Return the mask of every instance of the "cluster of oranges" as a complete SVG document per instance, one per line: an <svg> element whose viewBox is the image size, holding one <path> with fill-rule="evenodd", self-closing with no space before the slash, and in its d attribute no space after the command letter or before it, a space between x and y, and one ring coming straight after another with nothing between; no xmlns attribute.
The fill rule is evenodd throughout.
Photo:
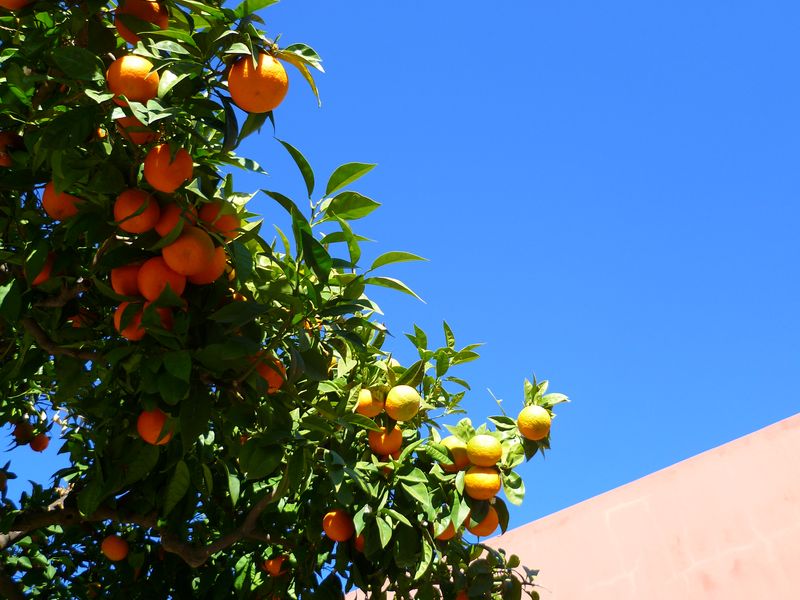
<svg viewBox="0 0 800 600"><path fill-rule="evenodd" d="M21 421L15 424L12 434L15 440L18 445L29 445L31 449L37 452L42 452L48 447L50 439L45 433L36 433L29 421Z"/></svg>

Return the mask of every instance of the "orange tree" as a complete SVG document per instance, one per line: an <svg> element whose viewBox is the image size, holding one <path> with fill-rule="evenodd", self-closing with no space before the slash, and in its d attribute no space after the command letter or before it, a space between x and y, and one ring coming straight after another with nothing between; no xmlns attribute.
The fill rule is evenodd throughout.
<svg viewBox="0 0 800 600"><path fill-rule="evenodd" d="M6 496L6 480L16 476L9 462L0 471L0 595L7 597L339 598L355 586L379 598L387 589L402 597L535 598L533 575L517 558L470 541L508 527L506 503L521 503L525 486L514 468L548 446L552 406L567 398L546 392L546 382L526 382L518 418L501 415L478 427L462 418L441 435L442 419L456 413L469 384L450 370L477 357L474 345L459 348L445 323L443 347L434 349L419 328L410 336L420 360L402 367L384 347L387 332L365 290L377 285L413 294L401 281L375 273L393 263L419 258L407 252L386 252L362 269L358 235L351 226L379 204L348 188L373 165L349 162L336 169L318 194L312 169L297 148L280 141L296 163L308 190L308 210L276 191L257 191L286 211L292 230L267 243L247 204L256 194L237 192L229 169L263 170L255 161L235 153L243 138L260 130L289 91L285 65L296 68L317 94L311 72L322 70L318 55L304 43L280 46L261 29L268 0L246 0L236 7L193 0L130 0L118 7L99 0L0 0L0 253L0 420L14 427L10 443L42 452L52 439L69 463L14 501Z"/></svg>

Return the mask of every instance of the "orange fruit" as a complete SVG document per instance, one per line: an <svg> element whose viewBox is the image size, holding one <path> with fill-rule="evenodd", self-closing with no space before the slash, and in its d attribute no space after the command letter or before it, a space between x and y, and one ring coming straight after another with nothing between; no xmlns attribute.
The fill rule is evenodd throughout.
<svg viewBox="0 0 800 600"><path fill-rule="evenodd" d="M353 540L353 544L355 549L359 552L363 553L365 546L365 538L363 534L358 534Z"/></svg>
<svg viewBox="0 0 800 600"><path fill-rule="evenodd" d="M155 312L159 315L162 328L168 331L172 330L174 324L174 320L172 310L166 307L155 307ZM145 302L143 308L143 312L147 310L152 304L152 302Z"/></svg>
<svg viewBox="0 0 800 600"><path fill-rule="evenodd" d="M189 282L196 285L204 285L212 283L222 276L227 265L227 257L225 250L221 245L214 249L212 258L204 267L200 272L186 276Z"/></svg>
<svg viewBox="0 0 800 600"><path fill-rule="evenodd" d="M263 52L258 55L254 68L252 57L247 56L237 61L231 68L228 75L228 88L233 102L243 110L252 113L263 113L271 111L279 105L285 97L288 90L288 76L282 64L271 55Z"/></svg>
<svg viewBox="0 0 800 600"><path fill-rule="evenodd" d="M139 36L128 28L119 17L121 15L130 15L140 20L148 22L155 25L161 29L166 29L168 25L169 15L166 7L156 1L146 0L125 0L115 11L115 17L114 22L119 35L130 44L135 45L140 40Z"/></svg>
<svg viewBox="0 0 800 600"><path fill-rule="evenodd" d="M457 595L456 594L455 600L469 600L469 598L468 594L466 590L460 590Z"/></svg>
<svg viewBox="0 0 800 600"><path fill-rule="evenodd" d="M39 272L35 277L31 283L32 286L36 286L40 285L44 283L50 279L52 273L52 269L55 257L53 253L50 253L46 259L44 264Z"/></svg>
<svg viewBox="0 0 800 600"><path fill-rule="evenodd" d="M484 434L480 434L472 437L467 444L467 455L469 460L473 465L485 467L495 466L502 456L502 447L499 441L495 437Z"/></svg>
<svg viewBox="0 0 800 600"><path fill-rule="evenodd" d="M27 421L22 421L15 424L12 434L17 444L21 445L28 444L35 434L32 425Z"/></svg>
<svg viewBox="0 0 800 600"><path fill-rule="evenodd" d="M161 143L150 149L144 160L144 176L146 180L154 189L166 193L172 193L192 177L193 171L193 159L184 148L178 149L172 157L169 145L165 143Z"/></svg>
<svg viewBox="0 0 800 600"><path fill-rule="evenodd" d="M183 275L194 275L206 269L215 257L214 245L209 235L200 228L192 226L185 226L180 234L173 242L162 249L162 256L169 267L174 271Z"/></svg>
<svg viewBox="0 0 800 600"><path fill-rule="evenodd" d="M517 421L517 426L520 433L525 438L533 441L537 441L546 438L549 434L551 426L551 417L549 412L544 407L536 405L529 405L519 413Z"/></svg>
<svg viewBox="0 0 800 600"><path fill-rule="evenodd" d="M179 223L185 224L187 222L194 224L197 222L197 212L195 208L189 204L185 209L176 203L171 203L161 207L161 216L154 228L161 237L165 237L175 229Z"/></svg>
<svg viewBox="0 0 800 600"><path fill-rule="evenodd" d="M82 309L80 310L82 311L68 318L67 321L70 322L73 328L81 328L90 326L91 319L88 313Z"/></svg>
<svg viewBox="0 0 800 600"><path fill-rule="evenodd" d="M234 239L238 234L238 230L241 225L241 221L230 204L221 202L204 204L200 209L199 215L201 220L206 224L211 231L219 234L229 240Z"/></svg>
<svg viewBox="0 0 800 600"><path fill-rule="evenodd" d="M186 278L184 275L177 273L167 265L163 257L157 256L147 260L141 266L137 276L137 281L140 293L147 299L151 301L156 301L168 285L177 296L182 295L186 284Z"/></svg>
<svg viewBox="0 0 800 600"><path fill-rule="evenodd" d="M4 8L11 11L18 10L23 7L30 3L33 0L0 0L0 7Z"/></svg>
<svg viewBox="0 0 800 600"><path fill-rule="evenodd" d="M8 152L8 148L17 147L21 145L22 139L19 135L9 132L0 132L0 166L9 167L13 165L12 157Z"/></svg>
<svg viewBox="0 0 800 600"><path fill-rule="evenodd" d="M331 539L337 542L344 542L351 538L355 532L354 524L351 516L343 509L336 508L330 511L323 516L323 529L326 535Z"/></svg>
<svg viewBox="0 0 800 600"><path fill-rule="evenodd" d="M362 415L372 418L376 416L382 412L384 407L384 400L380 398L380 395L373 392L367 388L362 388L359 393L355 412Z"/></svg>
<svg viewBox="0 0 800 600"><path fill-rule="evenodd" d="M48 436L43 433L34 436L30 443L31 449L37 452L42 452L48 447L50 439Z"/></svg>
<svg viewBox="0 0 800 600"><path fill-rule="evenodd" d="M495 467L487 467L473 466L466 471L464 482L464 491L470 497L476 500L487 500L492 498L497 495L501 488L501 481L499 473Z"/></svg>
<svg viewBox="0 0 800 600"><path fill-rule="evenodd" d="M450 435L440 441L449 450L454 463L453 465L441 465L444 472L454 473L466 468L470 463L467 453L467 445L461 439L454 435Z"/></svg>
<svg viewBox="0 0 800 600"><path fill-rule="evenodd" d="M160 216L160 208L154 197L146 191L139 189L128 189L118 195L113 208L114 218L120 229L126 232L139 234L144 233L152 229L158 221Z"/></svg>
<svg viewBox="0 0 800 600"><path fill-rule="evenodd" d="M387 395L385 403L385 411L391 418L397 421L407 421L413 418L417 413L419 409L421 401L420 395L413 387L406 385L401 385L391 388Z"/></svg>
<svg viewBox="0 0 800 600"><path fill-rule="evenodd" d="M368 442L371 449L375 454L384 456L393 454L401 448L402 444L402 433L398 427L396 427L388 433L385 427L381 427L381 431L368 431Z"/></svg>
<svg viewBox="0 0 800 600"><path fill-rule="evenodd" d="M497 528L499 524L499 517L494 507L490 506L486 516L480 522L473 525L468 525L467 528L470 532L477 536L484 537L492 534Z"/></svg>
<svg viewBox="0 0 800 600"><path fill-rule="evenodd" d="M143 411L139 416L137 420L137 431L142 440L151 445L163 445L169 442L172 436L172 431L168 428L165 432L164 428L168 418L167 414L157 408L149 411Z"/></svg>
<svg viewBox="0 0 800 600"><path fill-rule="evenodd" d="M267 384L267 393L272 394L278 391L282 386L286 378L286 371L284 366L276 357L262 356L257 356L254 360L259 362L256 367L256 371Z"/></svg>
<svg viewBox="0 0 800 600"><path fill-rule="evenodd" d="M129 551L129 547L127 541L115 535L109 535L101 542L101 552L111 561L120 561L126 558Z"/></svg>
<svg viewBox="0 0 800 600"><path fill-rule="evenodd" d="M118 132L127 140L137 145L143 145L153 141L159 136L156 132L146 127L139 119L134 116L126 116L116 120L116 127Z"/></svg>
<svg viewBox="0 0 800 600"><path fill-rule="evenodd" d="M447 528L441 533L434 538L437 540L442 541L446 541L452 539L456 534L456 530L451 520L448 524Z"/></svg>
<svg viewBox="0 0 800 600"><path fill-rule="evenodd" d="M156 97L160 78L153 64L146 58L132 54L128 54L117 59L110 65L106 73L106 78L109 90L116 95L114 102L121 106L125 104L118 96L124 96L130 101L145 103L149 100Z"/></svg>
<svg viewBox="0 0 800 600"><path fill-rule="evenodd" d="M141 309L129 320L126 326L122 329L122 317L130 303L126 301L121 303L114 312L113 318L115 329L119 332L121 336L130 341L138 341L142 339L146 333L145 328L141 325L142 313Z"/></svg>
<svg viewBox="0 0 800 600"><path fill-rule="evenodd" d="M140 294L137 279L141 264L136 263L121 266L112 269L110 276L111 286L115 293L124 296L139 296Z"/></svg>
<svg viewBox="0 0 800 600"><path fill-rule="evenodd" d="M75 196L63 192L56 192L54 182L50 181L45 187L41 199L43 209L53 220L64 220L77 214L81 200Z"/></svg>
<svg viewBox="0 0 800 600"><path fill-rule="evenodd" d="M263 570L270 574L270 575L274 577L279 577L287 572L282 568L282 564L286 558L283 556L279 556L274 558L265 560L262 566Z"/></svg>

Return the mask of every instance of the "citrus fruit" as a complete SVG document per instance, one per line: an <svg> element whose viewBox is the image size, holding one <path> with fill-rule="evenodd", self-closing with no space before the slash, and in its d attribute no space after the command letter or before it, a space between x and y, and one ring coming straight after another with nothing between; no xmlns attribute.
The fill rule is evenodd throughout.
<svg viewBox="0 0 800 600"><path fill-rule="evenodd" d="M200 272L187 276L187 280L191 283L197 285L204 285L212 283L222 276L227 265L227 256L225 250L221 245L214 248L211 260L205 264Z"/></svg>
<svg viewBox="0 0 800 600"><path fill-rule="evenodd" d="M159 83L159 76L151 62L143 57L132 54L128 54L117 59L110 65L106 73L106 78L109 90L116 95L113 101L121 106L125 104L118 96L124 96L130 101L144 103L156 97Z"/></svg>
<svg viewBox="0 0 800 600"><path fill-rule="evenodd" d="M9 132L3 131L5 132L0 132L0 166L9 167L13 165L13 161L11 156L8 152L9 148L17 147L21 145L22 139L19 135Z"/></svg>
<svg viewBox="0 0 800 600"><path fill-rule="evenodd" d="M33 0L0 0L0 7L4 8L11 11L18 10L23 7L30 3Z"/></svg>
<svg viewBox="0 0 800 600"><path fill-rule="evenodd" d="M15 424L12 434L17 444L21 445L28 444L35 434L32 425L27 421L22 421Z"/></svg>
<svg viewBox="0 0 800 600"><path fill-rule="evenodd" d="M140 295L137 279L141 264L130 264L117 267L112 269L110 275L111 286L115 293L124 296L136 296Z"/></svg>
<svg viewBox="0 0 800 600"><path fill-rule="evenodd" d="M468 525L467 528L470 532L477 536L483 537L493 534L499 524L499 520L498 515L494 507L490 506L486 515L482 520L474 525Z"/></svg>
<svg viewBox="0 0 800 600"><path fill-rule="evenodd" d="M376 455L390 455L400 449L402 445L402 432L396 427L388 433L385 427L381 427L381 431L368 431L368 442L371 449Z"/></svg>
<svg viewBox="0 0 800 600"><path fill-rule="evenodd" d="M219 202L205 204L200 208L199 215L200 219L205 223L212 232L217 233L229 240L234 239L238 234L238 230L241 225L241 221L230 204Z"/></svg>
<svg viewBox="0 0 800 600"><path fill-rule="evenodd" d="M476 500L487 500L494 497L501 490L501 481L499 473L494 467L487 467L473 466L466 471L464 482L464 491L470 497Z"/></svg>
<svg viewBox="0 0 800 600"><path fill-rule="evenodd" d="M467 453L467 447L466 443L455 435L449 435L440 441L450 452L454 465L441 465L443 470L450 473L454 473L466 468L470 463Z"/></svg>
<svg viewBox="0 0 800 600"><path fill-rule="evenodd" d="M129 550L128 543L123 539L115 535L109 535L101 542L101 552L111 561L120 561L126 558Z"/></svg>
<svg viewBox="0 0 800 600"><path fill-rule="evenodd" d="M75 196L63 192L57 192L53 181L45 185L41 200L43 209L53 220L64 220L77 214L81 200Z"/></svg>
<svg viewBox="0 0 800 600"><path fill-rule="evenodd" d="M397 421L407 421L413 418L417 413L419 409L421 401L420 395L413 387L406 385L401 385L391 388L387 395L385 403L385 411L391 418Z"/></svg>
<svg viewBox="0 0 800 600"><path fill-rule="evenodd" d="M280 556L274 558L265 560L262 566L263 570L270 574L270 575L274 577L278 577L282 575L286 572L282 567L282 565L286 557Z"/></svg>
<svg viewBox="0 0 800 600"><path fill-rule="evenodd" d="M137 277L137 281L140 294L150 301L156 301L166 287L169 286L174 294L180 296L184 291L186 283L186 278L184 275L177 273L167 265L163 257L157 256L149 259L141 265Z"/></svg>
<svg viewBox="0 0 800 600"><path fill-rule="evenodd" d="M120 15L129 15L139 20L148 22L162 29L166 29L168 25L169 15L166 7L159 3L151 0L125 0L115 11L115 17L114 22L119 35L130 44L135 45L141 38L126 26L123 19L119 18Z"/></svg>
<svg viewBox="0 0 800 600"><path fill-rule="evenodd" d="M551 417L549 412L544 407L536 405L529 405L519 413L517 421L517 426L520 433L525 438L533 441L537 441L545 438L549 435L551 424Z"/></svg>
<svg viewBox="0 0 800 600"><path fill-rule="evenodd" d="M138 234L147 232L153 228L160 218L160 208L154 197L146 191L139 189L128 189L119 194L116 199L113 208L114 218L119 228L125 232Z"/></svg>
<svg viewBox="0 0 800 600"><path fill-rule="evenodd" d="M30 444L31 449L37 452L42 452L48 447L50 438L42 432L31 439Z"/></svg>
<svg viewBox="0 0 800 600"><path fill-rule="evenodd" d="M166 307L154 307L154 309L158 315L161 327L167 331L171 331L174 324L174 320L172 310ZM153 303L151 302L145 302L143 308L143 315Z"/></svg>
<svg viewBox="0 0 800 600"><path fill-rule="evenodd" d="M161 215L158 222L155 226L155 230L160 236L165 237L173 231L177 227L179 223L184 224L188 222L194 225L197 221L197 211L192 205L182 208L178 203L171 203L161 207Z"/></svg>
<svg viewBox="0 0 800 600"><path fill-rule="evenodd" d="M40 285L44 283L50 279L52 273L52 269L55 258L54 254L50 253L47 257L40 271L35 277L31 283L32 286L36 286Z"/></svg>
<svg viewBox="0 0 800 600"><path fill-rule="evenodd" d="M143 411L139 416L137 420L137 431L142 440L151 445L163 445L169 442L172 436L172 431L168 429L161 435L168 418L167 414L157 408L149 411Z"/></svg>
<svg viewBox="0 0 800 600"><path fill-rule="evenodd" d="M456 594L455 600L469 600L469 598L468 594L466 590L460 590L457 595Z"/></svg>
<svg viewBox="0 0 800 600"><path fill-rule="evenodd" d="M254 360L258 363L256 367L256 371L259 375L267 384L267 393L272 394L278 391L282 386L286 378L286 370L282 363L274 356L259 355Z"/></svg>
<svg viewBox="0 0 800 600"><path fill-rule="evenodd" d="M263 113L271 111L279 105L285 97L288 90L288 76L282 64L271 55L263 52L257 56L255 67L251 57L247 56L239 60L231 67L228 77L228 88L232 99L237 106L246 112L255 113Z"/></svg>
<svg viewBox="0 0 800 600"><path fill-rule="evenodd" d="M467 444L467 455L470 462L474 465L485 467L495 466L502 456L502 448L500 442L495 437L484 434L480 434L472 437Z"/></svg>
<svg viewBox="0 0 800 600"><path fill-rule="evenodd" d="M448 524L447 528L441 533L434 538L437 540L442 541L446 541L452 539L456 534L456 530L451 520Z"/></svg>
<svg viewBox="0 0 800 600"><path fill-rule="evenodd" d="M172 155L168 144L163 143L157 145L150 149L144 160L144 176L146 180L154 189L166 193L172 193L192 177L193 171L193 159L183 147L179 149Z"/></svg>
<svg viewBox="0 0 800 600"><path fill-rule="evenodd" d="M354 539L353 544L355 549L359 552L363 553L365 546L365 538L363 534L358 534Z"/></svg>
<svg viewBox="0 0 800 600"><path fill-rule="evenodd" d="M134 116L126 116L116 120L116 127L118 132L127 140L137 145L143 145L152 142L157 138L158 134L154 131L146 127L139 119Z"/></svg>
<svg viewBox="0 0 800 600"><path fill-rule="evenodd" d="M346 541L352 537L355 531L354 523L349 513L342 509L337 508L330 511L323 516L323 529L326 535L331 539L337 542L342 542Z"/></svg>
<svg viewBox="0 0 800 600"><path fill-rule="evenodd" d="M121 303L117 308L114 313L113 319L115 328L121 336L131 341L139 341L145 336L146 332L145 328L141 325L142 313L142 309L138 310L130 319L123 329L122 324L122 317L130 303L126 301Z"/></svg>
<svg viewBox="0 0 800 600"><path fill-rule="evenodd" d="M209 235L200 228L192 226L185 226L180 234L173 242L162 249L162 255L167 265L174 271L182 275L193 275L202 272L214 258L214 245Z"/></svg>
<svg viewBox="0 0 800 600"><path fill-rule="evenodd" d="M369 388L362 388L359 393L355 412L370 418L374 417L383 412L384 402L377 393L373 393Z"/></svg>

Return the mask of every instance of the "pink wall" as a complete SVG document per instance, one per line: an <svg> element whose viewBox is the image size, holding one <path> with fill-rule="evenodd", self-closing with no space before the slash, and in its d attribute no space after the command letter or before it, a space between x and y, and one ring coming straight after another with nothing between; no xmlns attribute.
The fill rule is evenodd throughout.
<svg viewBox="0 0 800 600"><path fill-rule="evenodd" d="M528 566L540 569L539 591L543 600L800 600L800 414L776 424L492 539L490 545L518 554Z"/></svg>

